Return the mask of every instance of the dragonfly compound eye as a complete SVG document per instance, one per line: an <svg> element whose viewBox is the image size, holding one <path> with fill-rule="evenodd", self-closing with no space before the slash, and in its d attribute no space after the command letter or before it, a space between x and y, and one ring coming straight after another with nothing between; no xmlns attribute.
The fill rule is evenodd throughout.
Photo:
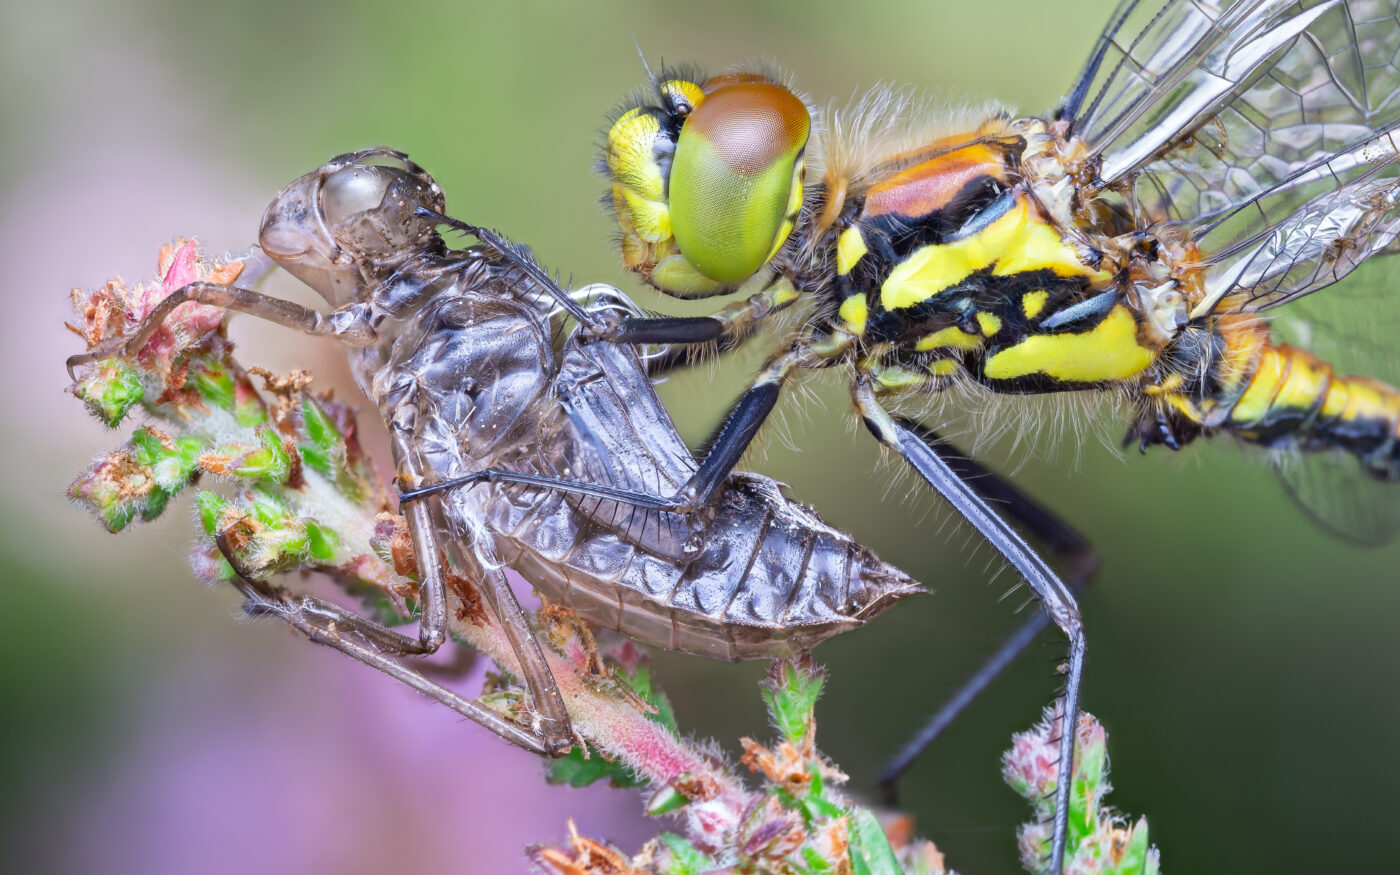
<svg viewBox="0 0 1400 875"><path fill-rule="evenodd" d="M810 132L810 115L801 100L785 87L763 81L740 81L711 90L685 121L676 144L669 182L669 202L673 234L684 260L706 277L726 285L747 279L772 258L793 229L802 196L803 156Z"/></svg>
<svg viewBox="0 0 1400 875"><path fill-rule="evenodd" d="M356 300L364 291L365 273L391 267L435 238L432 222L414 214L420 205L442 212L443 195L430 176L400 154L379 148L338 156L316 171L298 178L281 191L265 211L259 236L260 246L274 261L337 305Z"/></svg>
<svg viewBox="0 0 1400 875"><path fill-rule="evenodd" d="M390 255L413 246L432 230L432 223L417 216L416 211L421 205L440 212L443 208L443 198L435 183L425 173L402 167L357 163L329 173L322 186L320 200L324 221L339 244L358 255Z"/></svg>

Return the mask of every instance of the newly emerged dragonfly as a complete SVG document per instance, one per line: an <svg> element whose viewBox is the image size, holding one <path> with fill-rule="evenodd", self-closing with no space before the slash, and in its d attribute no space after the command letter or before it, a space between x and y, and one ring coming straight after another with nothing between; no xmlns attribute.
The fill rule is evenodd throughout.
<svg viewBox="0 0 1400 875"><path fill-rule="evenodd" d="M604 157L626 265L663 292L687 299L735 292L747 297L707 318L617 318L592 336L617 342L734 345L786 307L806 309L718 431L709 454L680 490L639 504L688 512L709 502L774 407L786 379L805 370L839 366L847 371L857 414L882 445L896 452L986 538L1028 583L1069 642L1062 727L1075 721L1085 652L1084 632L1073 592L1095 568L1091 549L1069 529L1012 489L963 460L918 422L889 412L895 405L961 388L967 393L1115 392L1133 408L1127 442L1176 449L1197 438L1222 435L1308 461L1284 460L1295 496L1327 524L1361 538L1385 536L1399 522L1400 438L1400 391L1367 377L1342 375L1315 354L1270 336L1272 310L1332 284L1371 256L1400 250L1400 20L1395 0L1280 0L1128 2L1118 8L1064 102L1048 117L952 114L912 118L898 93L878 91L848 110L821 113L773 72L745 70L709 77L684 69L662 70L613 122ZM1063 732L1050 869L1057 872L1065 849L1073 732ZM991 504L1068 558L1066 584ZM1002 663L1046 622L1037 616L997 656ZM1348 509L1364 492L1382 503L1361 514Z"/></svg>
<svg viewBox="0 0 1400 875"><path fill-rule="evenodd" d="M390 434L400 483L406 489L463 476L480 485L403 505L419 568L421 609L417 639L315 597L291 593L248 572L222 532L218 541L252 610L282 618L312 639L378 668L528 750L558 755L575 743L570 721L540 646L501 569L515 569L545 595L593 623L651 645L723 659L793 655L854 626L920 588L915 582L791 499L768 477L735 472L700 516L643 512L609 499L615 491L674 489L696 469L637 355L628 347L557 340L563 310L583 326L596 315L556 288L525 251L489 231L474 228L483 245L450 251L435 228L445 223L443 194L426 172L397 151L374 149L340 156L288 185L267 208L259 245L277 264L324 296L333 309L326 315L253 290L210 283L188 284L155 307L137 332L69 360L69 370L114 355L136 355L175 308L190 300L245 313L347 345L355 380L377 407ZM466 700L392 657L433 653L444 641L450 593L438 556L479 589L510 637L530 693L530 725L521 725L474 701ZM609 286L580 290L602 308L630 308L627 300ZM582 478L571 494L537 487L560 477Z"/></svg>

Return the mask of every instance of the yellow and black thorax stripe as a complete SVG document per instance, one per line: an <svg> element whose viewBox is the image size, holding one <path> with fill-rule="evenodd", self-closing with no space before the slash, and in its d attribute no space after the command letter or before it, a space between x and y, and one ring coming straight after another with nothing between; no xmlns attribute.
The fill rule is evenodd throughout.
<svg viewBox="0 0 1400 875"><path fill-rule="evenodd" d="M863 348L880 350L877 378L889 389L937 388L940 379L962 371L997 391L1025 393L1089 388L1137 377L1155 361L1161 346L1141 338L1139 320L1093 247L1076 243L1045 217L1030 188L1021 182L1017 168L1024 141L1017 136L976 133L929 147L923 159L897 168L849 198L845 217L830 230L825 270L834 273L833 328L856 338Z"/></svg>

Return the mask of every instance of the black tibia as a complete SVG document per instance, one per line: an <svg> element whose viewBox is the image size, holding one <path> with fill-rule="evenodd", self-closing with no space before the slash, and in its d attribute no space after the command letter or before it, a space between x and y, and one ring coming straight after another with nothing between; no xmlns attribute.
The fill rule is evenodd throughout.
<svg viewBox="0 0 1400 875"><path fill-rule="evenodd" d="M675 503L683 509L693 510L707 503L736 466L776 404L781 391L781 382L764 377L744 393L732 409L710 446L710 450L695 472L677 494Z"/></svg>
<svg viewBox="0 0 1400 875"><path fill-rule="evenodd" d="M673 371L704 363L739 348L755 335L757 326L752 325L745 329L737 329L724 333L712 342L689 344L669 344L662 353L645 358L645 365L648 376L658 378L666 375Z"/></svg>
<svg viewBox="0 0 1400 875"><path fill-rule="evenodd" d="M1001 510L1062 559L1066 584L1076 595L1086 587L1098 570L1099 558L1092 545L1076 530L1009 482L961 453L930 430L915 422L899 419L897 424L916 435L945 462L950 470L985 501ZM1049 617L1044 611L1035 611L995 652L883 767L880 779L881 794L885 804L898 805L898 782L904 773L934 741L1049 624Z"/></svg>
<svg viewBox="0 0 1400 875"><path fill-rule="evenodd" d="M275 616L299 631L310 640L341 652L405 684L416 691L475 722L509 742L534 753L547 753L547 742L539 734L506 719L494 711L462 697L385 655L385 651L392 651L398 638L400 644L417 645L414 641L324 600L309 596L294 596L284 590L257 579L244 568L224 535L220 534L216 540L220 551L235 571L232 584L244 595L246 612L254 616Z"/></svg>
<svg viewBox="0 0 1400 875"><path fill-rule="evenodd" d="M636 343L680 344L707 343L719 339L725 332L726 325L723 321L709 316L690 317L631 318L620 321L607 338L613 342Z"/></svg>
<svg viewBox="0 0 1400 875"><path fill-rule="evenodd" d="M860 376L853 387L854 400L866 426L882 444L899 453L929 486L945 498L963 518L1017 570L1040 600L1042 607L1069 640L1068 665L1059 730L1060 754L1052 846L1049 871L1059 873L1066 846L1076 724L1085 650L1082 622L1075 597L1049 566L925 440L921 432L895 420L878 404L871 379Z"/></svg>
<svg viewBox="0 0 1400 875"><path fill-rule="evenodd" d="M1130 425L1123 439L1122 446L1125 448L1137 442L1140 453L1145 454L1150 446L1161 444L1175 451L1194 440L1202 434L1202 427L1181 417L1171 417L1164 411L1143 411Z"/></svg>

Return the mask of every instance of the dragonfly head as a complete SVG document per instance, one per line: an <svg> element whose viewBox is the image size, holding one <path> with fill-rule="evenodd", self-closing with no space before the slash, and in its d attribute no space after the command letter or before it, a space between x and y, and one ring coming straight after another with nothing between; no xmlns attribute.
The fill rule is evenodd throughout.
<svg viewBox="0 0 1400 875"><path fill-rule="evenodd" d="M362 298L367 285L388 274L407 257L442 245L431 221L415 214L420 206L441 212L445 206L441 190L429 175L400 152L379 148L341 155L285 187L265 212L259 237L260 245L277 263L321 294L336 306Z"/></svg>
<svg viewBox="0 0 1400 875"><path fill-rule="evenodd" d="M737 73L704 79L665 73L654 79L655 93L635 102L619 116L608 131L603 170L612 182L611 201L623 233L622 245L625 263L659 289L679 297L699 297L728 292L772 261L792 233L802 202L805 151L811 130L811 112L800 97L768 75Z"/></svg>

